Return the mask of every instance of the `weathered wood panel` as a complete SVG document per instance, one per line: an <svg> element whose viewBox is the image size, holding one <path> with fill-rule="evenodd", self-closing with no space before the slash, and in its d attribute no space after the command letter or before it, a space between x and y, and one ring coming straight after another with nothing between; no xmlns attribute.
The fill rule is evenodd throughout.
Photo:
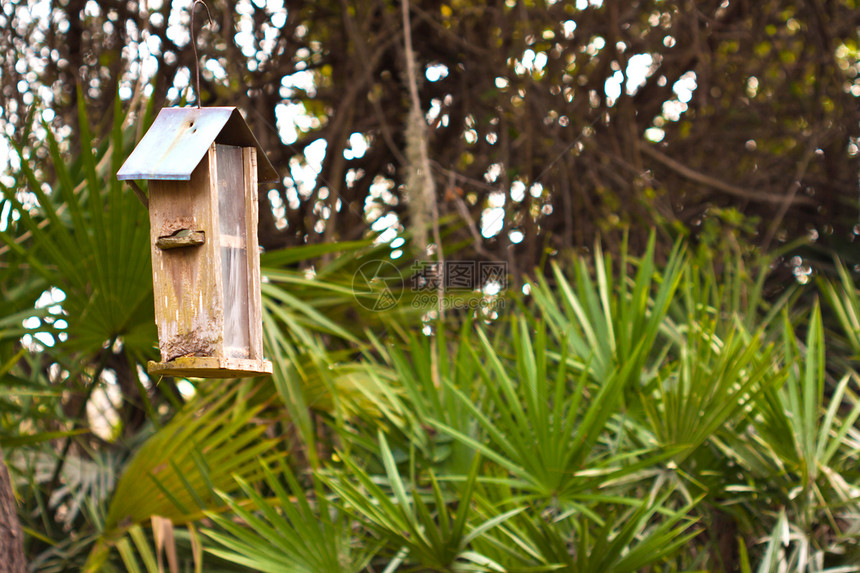
<svg viewBox="0 0 860 573"><path fill-rule="evenodd" d="M248 249L247 259L250 295L249 300L250 344L250 358L259 360L263 360L263 346L260 259L258 244L258 179L257 152L256 148L243 148L244 156L244 184L246 192L245 211Z"/></svg>
<svg viewBox="0 0 860 573"><path fill-rule="evenodd" d="M181 356L212 356L221 351L223 343L223 306L217 250L221 247L218 243L217 205L212 205L214 195L209 174L210 161L204 160L194 169L190 181L151 180L149 185L152 258L156 323L162 360L166 362ZM171 236L182 230L201 231L207 239L203 245L165 250L155 246L159 238Z"/></svg>

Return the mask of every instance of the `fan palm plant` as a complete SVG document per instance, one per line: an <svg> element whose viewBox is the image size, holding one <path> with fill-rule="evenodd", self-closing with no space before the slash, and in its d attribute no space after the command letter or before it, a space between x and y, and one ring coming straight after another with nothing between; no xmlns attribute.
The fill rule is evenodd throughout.
<svg viewBox="0 0 860 573"><path fill-rule="evenodd" d="M568 273L560 257L531 285L531 296L508 295L515 309L487 322L481 314L425 324L429 315L403 291L400 304L381 314L364 307L373 290L355 291L353 278L366 262L395 261L405 277L406 257L391 259L391 246L369 239L348 244L308 246L263 254L265 351L275 365L271 380L184 382L150 380L139 366L155 352L145 209L111 177L126 147L125 118L118 102L111 135L100 141L91 136L81 107L82 157L66 163L60 143L46 130L45 146L57 183L22 158L16 188L2 188L0 292L5 298L0 314L0 441L16 479L32 567L45 571L250 571L478 571L803 570L854 570L860 476L854 467L860 439L856 372L858 299L850 275L842 268L839 283L820 283L836 326L826 334L817 304L798 312L793 291L771 302L764 295L764 278L739 259L713 263L678 244L659 264L653 237L641 257L595 249L593 256L575 258ZM114 379L124 378L120 397L143 417L108 435L93 435L87 408Z"/></svg>
<svg viewBox="0 0 860 573"><path fill-rule="evenodd" d="M46 191L46 187L31 167L22 147L15 145L27 190L35 196L37 202L34 208L26 208L12 189L2 188L3 193L18 215L26 233L16 237L2 236L9 249L25 249L25 259L47 284L62 290L65 296L63 304L68 324L68 339L64 345L66 351L92 355L111 339L121 338L129 352L145 355L151 354L153 336L148 231L145 211L133 194L126 192L113 176L123 157L123 124L125 120L118 97L114 112L114 128L111 137L102 142L94 142L89 129L83 98L79 97L79 118L81 150L79 163L68 165L49 127L44 125L47 148L56 177L56 186Z"/></svg>
<svg viewBox="0 0 860 573"><path fill-rule="evenodd" d="M0 401L14 405L5 409L1 441L5 446L39 448L37 457L10 450L9 456L23 489L33 496L24 499L39 518L24 523L31 536L29 550L38 563L41 548L51 553L52 537L67 538L60 528L89 519L80 493L69 489L88 483L78 470L101 474L84 453L96 445L88 435L87 406L106 384L105 374L124 367L134 374L130 387L143 389L133 365L151 355L153 335L148 243L145 211L132 195L124 192L111 174L122 157L124 116L118 97L113 116L114 128L110 136L97 142L91 135L82 97L78 115L82 148L76 160L68 162L49 127L43 123L41 142L28 150L14 141L10 142L18 157L14 188L0 185L3 211L9 215L0 236L3 262L0 269L0 289L6 297L0 308L0 324L4 324L0 352L3 385ZM86 551L85 546L75 542L64 551L66 557ZM32 445L49 439L59 440L59 448ZM21 333L22 321L28 332Z"/></svg>

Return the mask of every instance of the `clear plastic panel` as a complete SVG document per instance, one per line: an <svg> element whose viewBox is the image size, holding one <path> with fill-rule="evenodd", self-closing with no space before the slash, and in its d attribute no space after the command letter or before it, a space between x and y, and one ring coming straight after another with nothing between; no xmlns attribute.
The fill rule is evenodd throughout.
<svg viewBox="0 0 860 573"><path fill-rule="evenodd" d="M221 258L224 307L224 350L227 357L248 358L250 343L249 318L249 289L248 264L246 246L246 213L242 151L240 147L218 145L216 151L218 162L218 198L221 241Z"/></svg>

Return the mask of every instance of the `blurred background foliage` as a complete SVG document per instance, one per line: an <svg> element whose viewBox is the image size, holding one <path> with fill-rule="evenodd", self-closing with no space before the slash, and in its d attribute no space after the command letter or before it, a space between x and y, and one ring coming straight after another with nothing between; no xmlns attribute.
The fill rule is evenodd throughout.
<svg viewBox="0 0 860 573"><path fill-rule="evenodd" d="M0 130L0 445L9 468L28 561L33 571L787 571L859 570L858 377L860 302L856 287L860 110L859 8L853 0L765 1L412 2L406 6L418 76L408 77L401 2L210 2L212 25L197 12L202 93L194 93L188 2L0 1ZM265 346L275 368L272 378L241 380L152 379L143 366L156 355L146 210L113 176L161 107L196 101L239 106L282 178L260 194ZM423 260L504 261L509 276L455 295L472 309L436 309L410 279ZM360 271L383 261L403 279L394 306L374 311L375 290L355 283ZM411 80L416 84L422 129L409 126ZM412 182L423 169L436 191L426 203ZM427 159L415 160L415 137L423 138Z"/></svg>
<svg viewBox="0 0 860 573"><path fill-rule="evenodd" d="M456 220L469 257L508 261L516 277L538 264L546 250L591 246L597 233L615 250L626 228L632 244L642 246L654 225L665 248L685 231L715 241L713 225L741 234L745 246L770 249L802 237L837 250L849 261L857 216L858 118L858 7L854 0L767 1L723 0L658 0L626 2L500 0L496 2L412 2L410 19L421 111L426 115L429 162L436 185L439 216ZM211 0L212 26L199 7L197 21L203 105L238 105L283 179L261 194L261 243L268 249L362 238L371 225L392 237L410 226L406 124L410 104L404 84L405 52L398 2ZM43 168L48 153L33 144L45 138L43 128L28 129L32 116L41 116L60 137L60 149L75 154L81 144L76 121L78 100L95 112L93 133L100 142L110 129L109 111L117 94L126 109L142 97L158 108L196 99L189 31L189 1L6 0L0 13L3 109L0 126L18 145L33 152L34 169ZM787 258L785 272L806 272L809 265Z"/></svg>

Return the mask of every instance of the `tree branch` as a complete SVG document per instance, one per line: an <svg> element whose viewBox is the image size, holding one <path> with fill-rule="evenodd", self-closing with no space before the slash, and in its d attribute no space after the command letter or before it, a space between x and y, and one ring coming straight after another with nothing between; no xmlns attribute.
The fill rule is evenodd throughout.
<svg viewBox="0 0 860 573"><path fill-rule="evenodd" d="M10 477L5 464L2 450L0 450L0 570L9 573L26 573L26 564L23 546L23 533L17 514L17 507L11 484Z"/></svg>
<svg viewBox="0 0 860 573"><path fill-rule="evenodd" d="M779 204L784 204L787 199L786 195L776 194L748 189L734 185L692 169L643 142L639 141L637 145L641 152L674 171L681 176L694 182L702 184L730 195L742 198L753 202ZM816 205L815 200L805 196L796 196L790 199L791 204L800 205Z"/></svg>

